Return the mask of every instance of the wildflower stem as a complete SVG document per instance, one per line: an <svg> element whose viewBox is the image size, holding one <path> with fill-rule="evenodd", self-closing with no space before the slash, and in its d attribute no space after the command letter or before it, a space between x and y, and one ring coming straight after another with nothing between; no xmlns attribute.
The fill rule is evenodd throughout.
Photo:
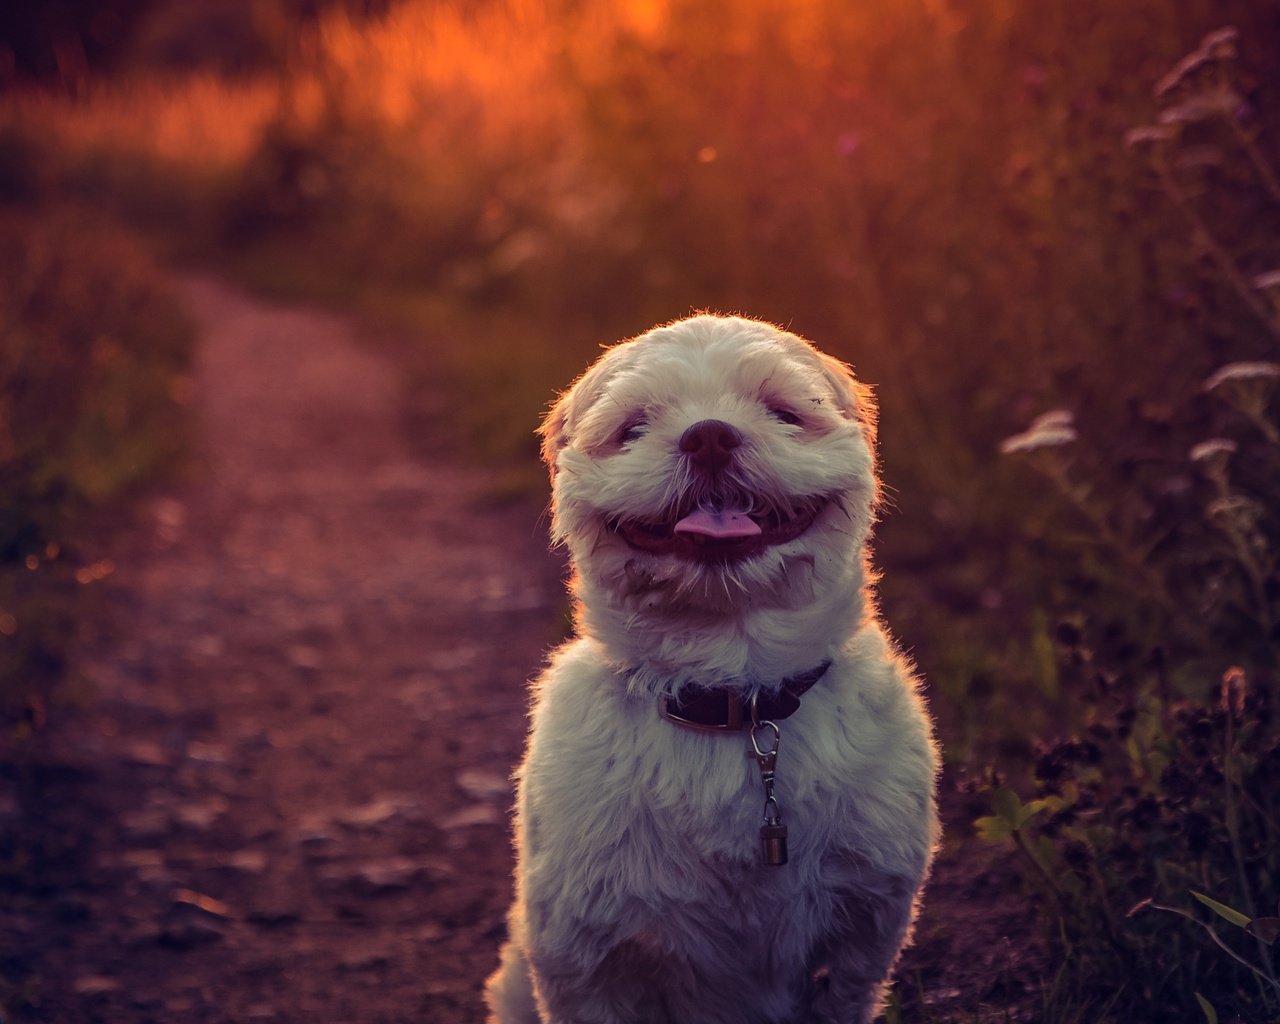
<svg viewBox="0 0 1280 1024"><path fill-rule="evenodd" d="M1134 578L1144 582L1150 599L1191 635L1203 637L1202 630L1197 623L1185 617L1177 604L1170 598L1164 581L1151 569L1150 565L1135 553L1137 545L1120 536L1103 515L1099 513L1068 477L1062 465L1056 461L1040 467L1059 491L1088 523L1093 527L1102 543L1113 552Z"/></svg>
<svg viewBox="0 0 1280 1024"><path fill-rule="evenodd" d="M1044 882L1058 905L1061 913L1065 916L1067 909L1067 900L1057 882L1031 850L1026 841L1021 829L1013 829L1010 834L1021 854L1027 859Z"/></svg>
<svg viewBox="0 0 1280 1024"><path fill-rule="evenodd" d="M1184 918L1204 929L1219 948L1239 964L1249 970L1264 982L1273 987L1280 997L1280 981L1274 975L1260 969L1230 948L1218 935L1215 929L1189 912L1173 907L1162 905L1153 902L1147 905L1151 908L1175 914Z"/></svg>
<svg viewBox="0 0 1280 1024"><path fill-rule="evenodd" d="M1223 773L1225 809L1225 821L1245 908L1249 918L1258 916L1257 903L1250 884L1239 834L1239 807L1233 770L1237 765L1237 757L1233 713L1230 703L1224 697L1225 727ZM1266 975L1280 990L1268 944L1259 937L1255 937Z"/></svg>
<svg viewBox="0 0 1280 1024"><path fill-rule="evenodd" d="M1271 603L1266 593L1266 581L1270 571L1260 564L1257 555L1251 549L1248 536L1232 518L1226 516L1216 523L1229 541L1237 561L1247 580L1257 611L1257 622L1265 634L1269 634L1273 624ZM1212 476L1220 501L1230 501L1233 497L1224 467Z"/></svg>
<svg viewBox="0 0 1280 1024"><path fill-rule="evenodd" d="M1235 135L1248 156L1264 186L1275 202L1280 203L1280 180L1257 146L1254 140L1233 117L1231 122Z"/></svg>
<svg viewBox="0 0 1280 1024"><path fill-rule="evenodd" d="M1070 912L1070 905L1066 894L1027 843L1022 829L1013 829L1010 834L1022 856L1031 864L1053 897L1058 907L1060 918L1064 926ZM1099 905L1102 912L1103 923L1107 938L1116 951L1123 956L1128 952L1114 929L1109 906L1104 895L1100 894Z"/></svg>
<svg viewBox="0 0 1280 1024"><path fill-rule="evenodd" d="M1254 289L1241 273L1233 257L1216 238L1177 181L1166 159L1160 154L1154 161L1157 174L1166 193L1189 225L1196 240L1212 257L1224 277L1247 307L1275 339L1280 341L1280 326L1259 299Z"/></svg>
<svg viewBox="0 0 1280 1024"><path fill-rule="evenodd" d="M1252 402L1248 405L1237 405L1249 421L1253 423L1264 435L1271 444L1275 445L1280 444L1280 432L1266 417L1262 410L1254 408Z"/></svg>
<svg viewBox="0 0 1280 1024"><path fill-rule="evenodd" d="M1274 201L1280 204L1280 178L1257 146L1255 139L1247 132L1237 116L1233 114L1225 115L1232 131L1240 145L1248 157L1264 187ZM1224 87L1230 87L1229 75L1220 70L1219 79Z"/></svg>

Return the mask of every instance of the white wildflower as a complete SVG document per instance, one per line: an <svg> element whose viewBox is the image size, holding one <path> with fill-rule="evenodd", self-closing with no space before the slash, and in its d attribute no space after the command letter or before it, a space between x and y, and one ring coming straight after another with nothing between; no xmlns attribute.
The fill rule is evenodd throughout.
<svg viewBox="0 0 1280 1024"><path fill-rule="evenodd" d="M1200 45L1200 49L1219 59L1228 58L1234 58L1237 54L1235 44L1239 35L1237 28L1227 26L1206 34Z"/></svg>
<svg viewBox="0 0 1280 1024"><path fill-rule="evenodd" d="M1170 92L1191 75L1213 59L1210 53L1202 49L1198 49L1183 59L1169 72L1156 83L1153 93L1156 98L1161 98Z"/></svg>
<svg viewBox="0 0 1280 1024"><path fill-rule="evenodd" d="M1073 426L1073 414L1068 410L1054 410L1045 413L1035 419L1026 431L1005 439L1000 445L1001 453L1008 454L1064 445L1076 440L1078 435Z"/></svg>
<svg viewBox="0 0 1280 1024"><path fill-rule="evenodd" d="M1157 122L1161 125L1183 124L1201 121L1218 116L1232 116L1240 107L1243 101L1240 95L1228 86L1204 91L1190 97L1178 105L1162 110L1157 117Z"/></svg>
<svg viewBox="0 0 1280 1024"><path fill-rule="evenodd" d="M1237 526L1247 530L1255 528L1263 513L1263 506L1246 496L1237 494L1229 494L1214 500L1206 506L1206 512L1211 519L1234 522Z"/></svg>
<svg viewBox="0 0 1280 1024"><path fill-rule="evenodd" d="M1252 361L1250 362L1237 362L1224 365L1209 377L1203 384L1203 390L1210 391L1215 389L1225 382L1276 378L1280 376L1280 364L1266 361Z"/></svg>
<svg viewBox="0 0 1280 1024"><path fill-rule="evenodd" d="M1132 129L1125 134L1124 141L1127 148L1133 148L1142 145L1167 142L1174 138L1177 134L1175 129L1167 125L1148 125Z"/></svg>
<svg viewBox="0 0 1280 1024"><path fill-rule="evenodd" d="M1029 431L1035 431L1066 428L1070 429L1073 425L1073 413L1069 410L1060 409L1047 412L1036 418L1029 427Z"/></svg>
<svg viewBox="0 0 1280 1024"><path fill-rule="evenodd" d="M1224 27L1205 36L1196 50L1181 60L1171 71L1158 81L1154 89L1154 95L1159 98L1165 95L1201 68L1215 61L1234 58L1236 54L1235 43L1238 37L1238 31L1232 27Z"/></svg>
<svg viewBox="0 0 1280 1024"><path fill-rule="evenodd" d="M1215 458L1220 455L1229 455L1235 452L1238 446L1233 440L1222 438L1211 438L1196 445L1191 448L1189 454L1191 460L1197 462L1205 462Z"/></svg>

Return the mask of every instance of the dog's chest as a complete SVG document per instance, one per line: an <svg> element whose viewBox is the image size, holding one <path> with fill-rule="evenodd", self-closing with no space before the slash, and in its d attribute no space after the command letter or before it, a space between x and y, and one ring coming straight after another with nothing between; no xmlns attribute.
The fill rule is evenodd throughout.
<svg viewBox="0 0 1280 1024"><path fill-rule="evenodd" d="M866 700L866 685L848 686L837 665L809 695L798 712L781 723L774 778L777 809L788 830L789 864L773 867L762 865L761 829L766 817L766 793L747 731L699 732L660 718L656 699L627 695L607 671L585 658L566 658L544 677L535 711L523 789L524 848L535 874L544 869L561 886L571 874L586 891L632 894L655 905L721 895L727 880L745 876L748 885L772 892L822 884L831 859L865 858L870 867L906 874L924 862L930 840L926 805L932 777L931 749L918 705L898 699ZM578 645L570 653L590 652Z"/></svg>
<svg viewBox="0 0 1280 1024"><path fill-rule="evenodd" d="M847 840L824 818L848 821L844 806L813 783L813 766L796 727L783 739L778 764L778 799L789 833L790 861L771 867L763 862L760 833L765 811L765 792L746 732L704 735L659 719L656 709L630 709L615 719L594 715L554 743L537 742L533 770L525 777L526 889L532 919L556 931L590 933L599 949L616 948L629 963L686 959L727 977L745 975L771 991L801 966L830 923L833 910L825 877L831 852ZM538 757L553 750L559 771L549 772ZM788 737L792 744L790 764L786 756ZM774 998L762 989L754 998Z"/></svg>
<svg viewBox="0 0 1280 1024"><path fill-rule="evenodd" d="M657 880L660 888L683 888L681 880L718 889L724 876L741 871L756 876L763 861L761 830L769 817L780 818L787 830L792 864L772 869L771 887L807 870L805 861L820 860L827 846L841 841L840 831L858 814L847 783L851 768L839 759L816 755L812 740L800 723L783 723L774 767L774 805L767 804L767 791L749 730L716 733L698 732L659 718L655 702L620 697L607 708L595 707L587 718L567 721L557 715L542 723L526 770L527 812L538 837L561 836L591 860L593 873L612 867L611 883L645 887L668 873L679 878Z"/></svg>

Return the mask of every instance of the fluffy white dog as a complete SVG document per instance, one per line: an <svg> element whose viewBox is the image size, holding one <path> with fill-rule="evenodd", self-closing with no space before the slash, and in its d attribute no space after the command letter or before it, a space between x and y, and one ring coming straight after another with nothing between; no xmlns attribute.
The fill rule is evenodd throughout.
<svg viewBox="0 0 1280 1024"><path fill-rule="evenodd" d="M779 328L742 318L699 314L610 348L562 397L541 428L553 482L553 534L572 554L578 636L559 650L538 682L527 754L519 773L516 820L517 870L509 940L487 990L493 1020L502 1024L765 1024L869 1021L879 1008L886 979L907 937L938 835L934 798L936 752L916 681L875 618L865 549L877 499L872 398L847 367Z"/></svg>

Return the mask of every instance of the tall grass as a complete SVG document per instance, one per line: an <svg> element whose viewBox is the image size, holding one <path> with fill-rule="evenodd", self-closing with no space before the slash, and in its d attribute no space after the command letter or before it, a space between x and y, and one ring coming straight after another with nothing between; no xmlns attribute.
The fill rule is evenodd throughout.
<svg viewBox="0 0 1280 1024"><path fill-rule="evenodd" d="M1271 946L1280 934L1279 828L1273 775L1280 763L1276 637L1280 636L1280 558L1271 539L1280 534L1280 360L1280 308L1270 295L1280 276L1263 267L1279 266L1280 181L1269 146L1244 100L1247 74L1238 63L1235 31L1216 30L1156 84L1154 123L1134 127L1127 139L1149 159L1153 178L1203 259L1207 277L1189 299L1221 310L1200 328L1211 332L1225 312L1232 350L1271 357L1224 363L1201 380L1181 378L1151 410L1130 409L1126 435L1106 442L1076 430L1070 410L1056 410L1004 444L1007 454L1030 461L1052 487L1062 516L1054 543L1076 557L1082 571L1058 583L1058 607L1065 611L1050 651L1072 694L1091 712L1087 730L1045 745L1035 764L1035 798L1024 805L1009 785L992 788L993 814L978 822L986 838L1015 844L1029 887L1040 894L1070 955L1063 969L1073 988L1085 987L1094 1008L1107 998L1109 1019L1162 1018L1199 1011L1207 1019L1271 1020L1280 1012L1280 980Z"/></svg>
<svg viewBox="0 0 1280 1024"><path fill-rule="evenodd" d="M184 452L185 406L192 385L187 375L192 333L147 254L137 242L87 211L0 206L0 350L0 727L6 739L27 734L44 718L50 700L68 684L69 657L77 616L84 612L94 584L115 568L92 552L108 524L144 487L177 468Z"/></svg>

